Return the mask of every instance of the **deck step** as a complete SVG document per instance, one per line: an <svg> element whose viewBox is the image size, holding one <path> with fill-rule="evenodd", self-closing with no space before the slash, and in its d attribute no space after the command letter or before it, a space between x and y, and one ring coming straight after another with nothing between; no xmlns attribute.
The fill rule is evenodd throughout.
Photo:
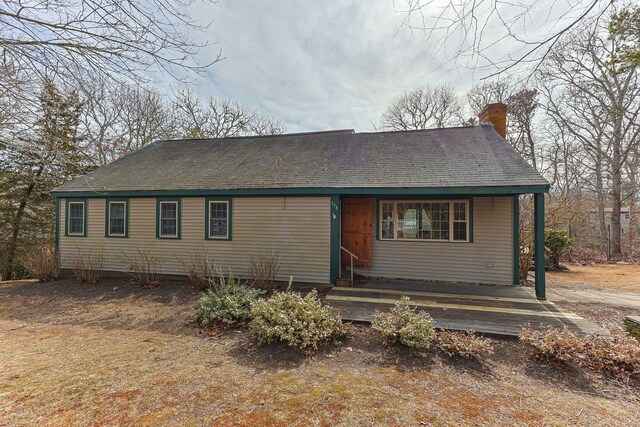
<svg viewBox="0 0 640 427"><path fill-rule="evenodd" d="M575 314L557 311L554 312L548 311L542 307L535 309L509 308L501 307L492 307L484 305L462 304L440 303L436 301L410 301L409 305L417 307L429 307L447 309L465 310L489 312L513 314L521 314L531 316L579 320L583 318ZM356 302L393 305L397 302L397 299L383 298L376 298L353 296L347 296L335 295L330 293L324 298L328 301L333 301Z"/></svg>
<svg viewBox="0 0 640 427"><path fill-rule="evenodd" d="M352 286L350 279L342 278L341 279L337 279L336 284L336 286L341 287L348 287Z"/></svg>

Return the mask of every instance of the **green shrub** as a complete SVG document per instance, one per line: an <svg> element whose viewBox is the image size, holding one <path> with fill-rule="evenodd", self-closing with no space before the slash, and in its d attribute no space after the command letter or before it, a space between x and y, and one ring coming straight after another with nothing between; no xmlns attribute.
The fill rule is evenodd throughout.
<svg viewBox="0 0 640 427"><path fill-rule="evenodd" d="M314 290L304 297L297 293L291 292L275 292L271 298L264 300L256 300L251 307L251 318L250 327L253 337L260 343L286 342L289 346L300 349L317 348L319 343L333 337L344 335L344 326L340 317L332 312L330 308L323 305L317 296L317 292Z"/></svg>
<svg viewBox="0 0 640 427"><path fill-rule="evenodd" d="M424 311L417 311L409 307L410 298L406 297L402 297L389 312L375 312L372 327L383 334L386 343L399 343L415 349L425 350L430 348L436 336L431 317Z"/></svg>
<svg viewBox="0 0 640 427"><path fill-rule="evenodd" d="M227 324L246 321L250 319L251 311L251 305L264 291L252 288L234 279L233 275L230 271L227 277L220 273L218 282L211 280L211 285L207 291L200 299L200 305L197 310L196 315L196 320L203 324L207 324L216 321Z"/></svg>
<svg viewBox="0 0 640 427"><path fill-rule="evenodd" d="M550 270L556 270L558 267L562 256L571 252L572 248L572 242L568 235L567 231L549 230L545 232L545 245L548 249L545 260L546 268Z"/></svg>
<svg viewBox="0 0 640 427"><path fill-rule="evenodd" d="M493 348L491 344L488 340L479 337L472 331L465 332L447 331L442 331L438 333L436 346L449 357L459 357L467 359L480 359L493 353Z"/></svg>

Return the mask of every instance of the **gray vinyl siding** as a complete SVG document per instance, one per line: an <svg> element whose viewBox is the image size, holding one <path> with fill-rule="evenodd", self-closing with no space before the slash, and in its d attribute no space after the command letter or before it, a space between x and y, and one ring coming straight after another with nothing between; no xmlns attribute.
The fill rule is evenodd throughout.
<svg viewBox="0 0 640 427"><path fill-rule="evenodd" d="M474 202L474 239L473 243L453 242L403 241L375 240L375 224L379 220L375 217L373 231L374 235L372 251L372 267L355 268L357 273L373 277L398 278L441 281L510 285L513 280L513 239L512 220L513 210L511 197L475 197Z"/></svg>
<svg viewBox="0 0 640 427"><path fill-rule="evenodd" d="M105 270L127 272L127 254L133 257L138 249L147 250L162 262L162 274L185 274L180 260L199 250L207 252L217 265L225 269L231 268L237 276L245 275L251 255L261 253L266 247L279 252L280 266L278 280L287 280L291 274L296 282L328 283L330 268L330 197L263 197L251 198L239 197L233 199L232 240L205 240L205 197L183 197L181 213L181 239L156 239L156 198L129 198L129 238L105 238L105 198L88 198L88 214L87 237L69 237L64 235L65 207L64 199L60 201L60 235L59 248L63 268L71 268L77 250L100 252L104 254Z"/></svg>

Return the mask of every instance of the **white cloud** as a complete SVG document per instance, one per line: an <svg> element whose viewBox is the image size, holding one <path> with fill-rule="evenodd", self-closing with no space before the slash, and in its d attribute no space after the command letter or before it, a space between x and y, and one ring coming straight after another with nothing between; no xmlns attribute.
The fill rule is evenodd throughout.
<svg viewBox="0 0 640 427"><path fill-rule="evenodd" d="M435 62L433 52L438 40L427 40L422 32L412 32L401 26L402 15L395 12L393 0L287 1L265 0L221 0L219 6L208 4L199 6L195 11L203 21L213 19L212 32L207 38L217 43L200 53L200 62L207 62L222 49L225 60L212 66L205 76L195 82L202 96L214 95L231 97L258 108L283 120L289 132L347 128L354 128L358 131L372 130L371 122L377 122L382 112L394 97L415 86L437 83L450 83L463 95L471 86L476 75L469 69L445 62L444 51L439 51ZM510 45L505 41L491 48L501 55L510 50ZM450 54L456 47L453 38L445 48Z"/></svg>
<svg viewBox="0 0 640 427"><path fill-rule="evenodd" d="M222 49L225 60L211 67L205 78L200 78L196 83L202 95L228 96L261 109L283 120L289 131L302 131L344 128L354 128L359 131L372 130L371 121L376 122L391 99L416 85L441 82L460 83L461 76L445 72L428 74L433 65L428 63L431 54L423 36L399 29L401 17L395 13L391 1L292 2L235 0L221 3L220 7L210 6L201 12L204 20L208 15L214 18L212 39L217 43L201 53L203 62ZM468 79L464 79L464 90L468 89Z"/></svg>

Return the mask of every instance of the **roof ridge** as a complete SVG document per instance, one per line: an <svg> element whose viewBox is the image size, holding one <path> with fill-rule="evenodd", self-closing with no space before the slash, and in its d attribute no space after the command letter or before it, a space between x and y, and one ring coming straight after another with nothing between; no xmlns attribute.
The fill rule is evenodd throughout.
<svg viewBox="0 0 640 427"><path fill-rule="evenodd" d="M195 141L229 140L232 139L262 139L278 137L284 137L310 135L319 135L333 133L339 133L356 134L355 129L339 129L337 130L314 131L308 132L303 132L287 133L267 135L252 135L238 136L224 137L202 138L187 138L167 139L154 141L154 143L165 142L188 141L192 142Z"/></svg>
<svg viewBox="0 0 640 427"><path fill-rule="evenodd" d="M419 132L427 132L449 130L456 129L464 129L475 128L489 125L481 124L479 125L454 126L452 126L437 128L418 129L396 130L377 131L371 132L359 132L355 134L362 135L380 134L399 133L403 133L412 132L410 133Z"/></svg>

